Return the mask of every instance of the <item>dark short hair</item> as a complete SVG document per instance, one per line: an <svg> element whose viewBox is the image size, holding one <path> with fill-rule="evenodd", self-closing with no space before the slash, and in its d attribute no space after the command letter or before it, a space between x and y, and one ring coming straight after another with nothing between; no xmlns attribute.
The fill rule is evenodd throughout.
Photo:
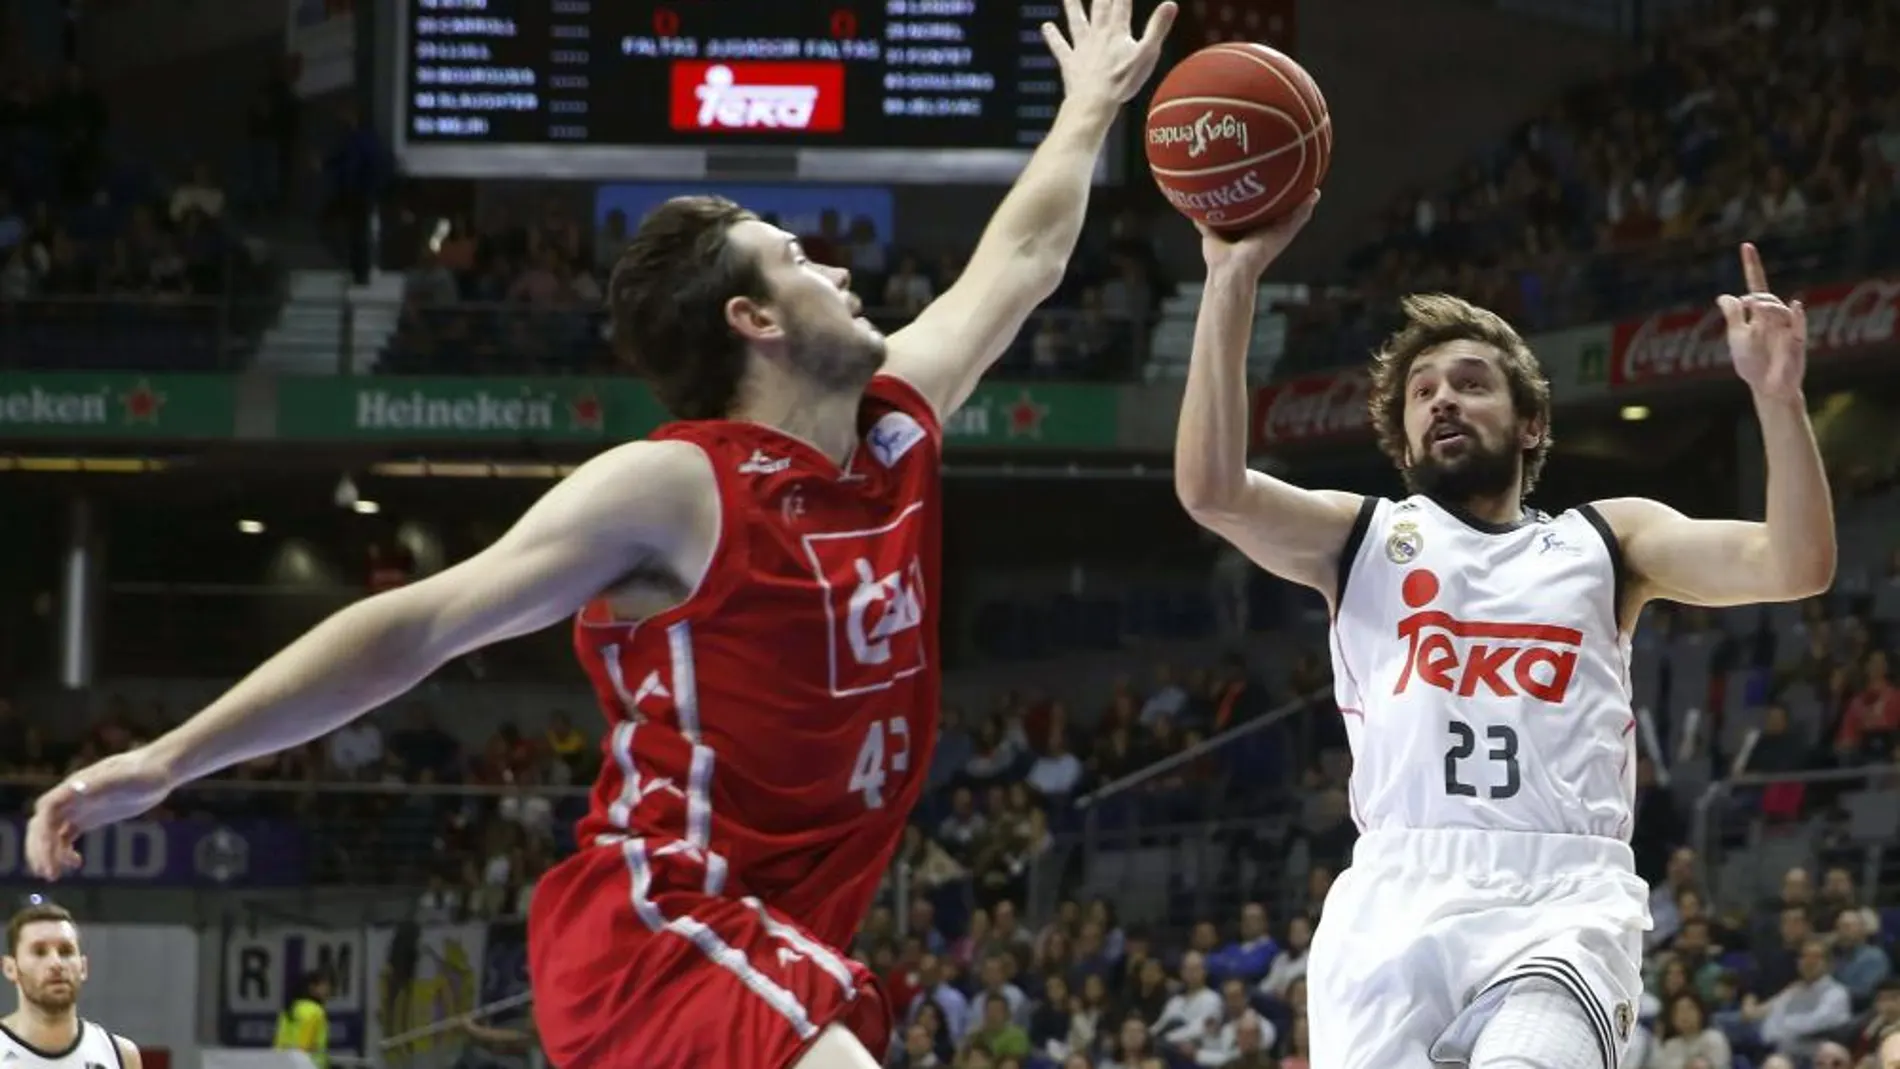
<svg viewBox="0 0 1900 1069"><path fill-rule="evenodd" d="M9 956L16 954L23 929L30 924L41 922L57 922L76 923L72 914L65 908L49 902L38 902L30 905L13 914L8 926L6 952Z"/></svg>
<svg viewBox="0 0 1900 1069"><path fill-rule="evenodd" d="M732 226L758 217L732 201L716 196L691 196L671 199L647 215L619 256L610 280L608 298L614 352L648 382L660 402L676 419L710 419L726 417L736 401L746 365L746 347L726 319L726 305L733 297L767 298L766 281L758 259L729 240Z"/></svg>
<svg viewBox="0 0 1900 1069"><path fill-rule="evenodd" d="M1454 341L1470 341L1488 346L1501 353L1501 363L1517 417L1535 419L1545 430L1540 441L1522 452L1522 492L1527 494L1535 487L1551 448L1550 419L1552 404L1550 386L1530 348L1514 328L1499 315L1453 296L1442 294L1409 295L1400 303L1407 322L1377 352L1372 360L1369 412L1380 448L1404 472L1409 445L1404 427L1405 391L1413 362L1423 353Z"/></svg>

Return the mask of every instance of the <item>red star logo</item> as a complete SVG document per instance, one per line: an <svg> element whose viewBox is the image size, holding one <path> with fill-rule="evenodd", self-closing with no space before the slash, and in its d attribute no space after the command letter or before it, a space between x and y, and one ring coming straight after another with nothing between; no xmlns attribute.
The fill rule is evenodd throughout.
<svg viewBox="0 0 1900 1069"><path fill-rule="evenodd" d="M1023 390L1016 401L1004 409L1009 419L1009 437L1040 437L1042 423L1049 411L1049 406L1036 402L1029 391Z"/></svg>
<svg viewBox="0 0 1900 1069"><path fill-rule="evenodd" d="M129 423L157 423L159 413L166 401L166 394L153 390L147 380L140 379L131 391L121 394L119 399L123 407L125 421Z"/></svg>
<svg viewBox="0 0 1900 1069"><path fill-rule="evenodd" d="M569 402L571 423L575 429L596 431L601 430L604 424L604 405L595 393L590 390L576 395Z"/></svg>

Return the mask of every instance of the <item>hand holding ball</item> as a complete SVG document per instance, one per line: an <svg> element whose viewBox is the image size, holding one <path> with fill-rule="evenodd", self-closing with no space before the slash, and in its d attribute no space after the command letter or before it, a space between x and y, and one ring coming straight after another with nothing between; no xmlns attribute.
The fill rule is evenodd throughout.
<svg viewBox="0 0 1900 1069"><path fill-rule="evenodd" d="M1159 188L1178 212L1222 234L1237 235L1272 224L1298 208L1323 181L1329 168L1333 131L1326 103L1315 81L1291 58L1265 45L1226 42L1201 49L1178 64L1158 87L1146 121L1146 157Z"/></svg>

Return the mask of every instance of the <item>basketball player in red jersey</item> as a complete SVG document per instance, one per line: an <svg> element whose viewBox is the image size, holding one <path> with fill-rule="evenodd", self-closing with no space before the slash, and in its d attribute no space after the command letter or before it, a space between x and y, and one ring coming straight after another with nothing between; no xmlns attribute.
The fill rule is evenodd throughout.
<svg viewBox="0 0 1900 1069"><path fill-rule="evenodd" d="M488 550L436 576L365 599L318 626L185 724L150 745L76 772L37 802L29 833L32 868L51 879L79 864L74 842L87 830L143 812L183 782L326 734L409 689L454 656L576 616L575 645L611 726L579 851L536 885L530 945L538 1031L552 1062L566 1069L874 1069L887 1044L891 1008L869 973L837 952L862 920L925 780L937 729L941 426L1061 279L1081 229L1094 166L1117 111L1151 75L1176 9L1164 3L1135 38L1130 0L1067 1L1068 35L1043 27L1067 94L1050 131L980 240L963 277L909 327L885 339L860 315L847 271L809 261L793 236L718 198L682 198L655 211L623 253L609 286L616 344L681 422L595 458L554 489Z"/></svg>

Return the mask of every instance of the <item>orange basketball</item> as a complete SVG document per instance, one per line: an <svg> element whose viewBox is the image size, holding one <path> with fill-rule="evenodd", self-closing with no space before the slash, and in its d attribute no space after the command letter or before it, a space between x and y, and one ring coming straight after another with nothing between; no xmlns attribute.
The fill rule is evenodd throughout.
<svg viewBox="0 0 1900 1069"><path fill-rule="evenodd" d="M1157 89L1146 121L1146 157L1160 190L1179 212L1220 232L1240 233L1270 224L1296 208L1326 178L1334 135L1326 102L1313 78L1289 56L1262 44L1235 42L1212 45L1192 54L1172 69Z"/></svg>

